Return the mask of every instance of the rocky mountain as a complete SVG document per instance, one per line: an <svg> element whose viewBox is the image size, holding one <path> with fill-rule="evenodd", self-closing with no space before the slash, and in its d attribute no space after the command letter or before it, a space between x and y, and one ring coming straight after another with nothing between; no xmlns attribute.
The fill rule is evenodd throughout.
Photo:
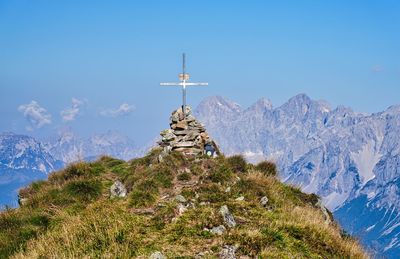
<svg viewBox="0 0 400 259"><path fill-rule="evenodd" d="M0 133L0 208L5 205L12 206L16 206L17 196L18 189L26 185L35 180L46 178L48 173L54 170L60 169L64 164L60 161L54 159L52 155L46 151L42 144L33 138L28 136L20 135L12 133Z"/></svg>
<svg viewBox="0 0 400 259"><path fill-rule="evenodd" d="M29 136L19 135L12 133L4 133L0 134L0 209L5 206L17 206L17 190L35 180L47 178L47 174L55 170L61 169L64 165L81 160L94 160L102 155L107 155L126 160L134 158L145 151L137 150L133 141L117 132L113 131L109 131L104 134L94 135L87 139L80 138L70 130L63 130L55 140L47 142L41 142Z"/></svg>
<svg viewBox="0 0 400 259"><path fill-rule="evenodd" d="M51 141L45 142L46 149L56 158L66 163L69 163L80 160L92 160L102 155L109 155L124 160L128 160L138 156L138 150L135 144L132 140L116 131L109 131L103 134L94 135L86 139L77 136L71 129L59 131L57 138Z"/></svg>
<svg viewBox="0 0 400 259"><path fill-rule="evenodd" d="M269 100L261 99L249 108L242 108L237 104L221 97L211 97L206 99L199 105L194 113L197 118L204 123L210 134L220 145L225 154L243 153L250 161L258 161L264 159L275 161L280 169L280 177L285 182L298 185L306 192L320 194L325 205L332 210L347 230L359 236L364 243L382 255L393 257L400 254L400 192L399 188L400 154L400 106L393 106L383 112L372 114L357 113L349 108L341 106L333 109L324 101L316 101L301 93L279 107L274 108Z"/></svg>

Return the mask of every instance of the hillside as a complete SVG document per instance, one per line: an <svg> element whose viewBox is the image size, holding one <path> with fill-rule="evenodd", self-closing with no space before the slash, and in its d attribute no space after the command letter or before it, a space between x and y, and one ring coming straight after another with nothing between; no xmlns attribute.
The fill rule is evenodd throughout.
<svg viewBox="0 0 400 259"><path fill-rule="evenodd" d="M22 206L18 209L10 209L0 214L0 258L83 258L120 258L143 257L162 258L160 252L166 257L231 258L243 256L270 258L368 258L355 240L343 233L337 224L332 221L330 213L321 206L317 196L302 193L299 189L281 183L276 177L275 164L265 162L255 165L247 164L241 156L210 158L189 158L175 152L160 158L160 150L155 149L145 157L126 162L108 157L89 163L77 163L50 175L48 180L34 183L20 192ZM128 191L126 197L110 197L110 187L119 179ZM125 195L122 185L116 194Z"/></svg>

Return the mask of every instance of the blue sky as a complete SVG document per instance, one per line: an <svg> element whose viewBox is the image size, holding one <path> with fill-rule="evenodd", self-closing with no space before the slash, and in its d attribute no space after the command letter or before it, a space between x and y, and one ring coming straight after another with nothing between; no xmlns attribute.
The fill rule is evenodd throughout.
<svg viewBox="0 0 400 259"><path fill-rule="evenodd" d="M362 112L377 112L400 102L400 1L391 0L329 1L177 1L173 0L165 1L39 1L0 1L0 131L10 131L44 137L63 127L71 127L83 137L115 128L141 144L156 136L159 130L168 126L168 117L172 109L180 105L180 89L161 88L159 82L176 80L181 68L181 52L187 52L188 70L193 81L208 81L209 87L189 90L189 103L195 106L206 96L219 95L229 98L246 107L262 97L268 97L277 107L298 93L305 93L315 99L325 99L334 106L341 104Z"/></svg>

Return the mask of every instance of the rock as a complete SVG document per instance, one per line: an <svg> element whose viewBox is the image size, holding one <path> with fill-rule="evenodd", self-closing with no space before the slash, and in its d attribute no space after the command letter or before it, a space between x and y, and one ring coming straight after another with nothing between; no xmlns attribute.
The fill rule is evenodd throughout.
<svg viewBox="0 0 400 259"><path fill-rule="evenodd" d="M120 198L126 197L127 193L127 191L125 187L120 181L116 181L110 188L111 198L116 197L122 197Z"/></svg>
<svg viewBox="0 0 400 259"><path fill-rule="evenodd" d="M263 196L260 200L260 202L261 206L266 207L268 203L269 200L268 199L266 196Z"/></svg>
<svg viewBox="0 0 400 259"><path fill-rule="evenodd" d="M186 121L180 121L172 125L172 129L177 130L186 130L188 127L188 125Z"/></svg>
<svg viewBox="0 0 400 259"><path fill-rule="evenodd" d="M194 147L194 146L193 142L187 141L183 142L179 142L174 144L173 147L180 148L187 148Z"/></svg>
<svg viewBox="0 0 400 259"><path fill-rule="evenodd" d="M225 245L220 253L219 258L224 259L236 259L236 255L235 255L237 248L234 246L226 245L226 247Z"/></svg>
<svg viewBox="0 0 400 259"><path fill-rule="evenodd" d="M149 259L166 259L166 258L161 252L157 251L155 252L154 253L150 255Z"/></svg>
<svg viewBox="0 0 400 259"><path fill-rule="evenodd" d="M235 199L237 201L244 201L245 197L243 196L241 196Z"/></svg>
<svg viewBox="0 0 400 259"><path fill-rule="evenodd" d="M19 196L18 197L18 203L20 207L21 207L27 204L28 200L27 198L23 198Z"/></svg>
<svg viewBox="0 0 400 259"><path fill-rule="evenodd" d="M226 231L226 230L225 226L221 225L220 226L212 228L210 231L212 234L221 235Z"/></svg>
<svg viewBox="0 0 400 259"><path fill-rule="evenodd" d="M175 200L181 203L186 203L187 201L184 196L180 195L176 195L178 196L175 196Z"/></svg>
<svg viewBox="0 0 400 259"><path fill-rule="evenodd" d="M231 192L231 187L227 187L225 190L226 194L227 193Z"/></svg>
<svg viewBox="0 0 400 259"><path fill-rule="evenodd" d="M158 157L158 162L161 163L164 161L163 156L160 154Z"/></svg>
<svg viewBox="0 0 400 259"><path fill-rule="evenodd" d="M331 224L332 222L331 218L328 212L328 211L324 205L323 207L322 200L320 199L318 199L318 202L316 204L317 208L318 206L322 212L324 216L325 222L325 224Z"/></svg>
<svg viewBox="0 0 400 259"><path fill-rule="evenodd" d="M181 203L180 202L177 206L178 214L178 216L181 216L186 210L187 212L187 207Z"/></svg>
<svg viewBox="0 0 400 259"><path fill-rule="evenodd" d="M233 216L230 212L227 206L225 205L220 208L220 212L223 217L225 223L228 227L232 228L236 226L236 222Z"/></svg>

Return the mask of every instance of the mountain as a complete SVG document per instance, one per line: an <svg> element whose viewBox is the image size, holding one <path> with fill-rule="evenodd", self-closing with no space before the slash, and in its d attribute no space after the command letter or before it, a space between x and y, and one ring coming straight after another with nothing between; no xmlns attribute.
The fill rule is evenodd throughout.
<svg viewBox="0 0 400 259"><path fill-rule="evenodd" d="M50 153L56 158L66 163L69 163L81 160L93 160L102 155L109 155L124 160L128 160L138 156L138 149L132 140L116 131L107 131L106 133L94 135L86 139L78 137L72 130L68 129L59 132L58 136L54 140L46 142L45 146L49 153Z"/></svg>
<svg viewBox="0 0 400 259"><path fill-rule="evenodd" d="M12 133L0 133L0 204L2 208L5 205L12 206L16 206L17 196L18 189L26 185L35 180L46 178L48 173L62 167L63 163L54 159L52 155L45 150L42 144L31 137Z"/></svg>
<svg viewBox="0 0 400 259"><path fill-rule="evenodd" d="M193 158L176 152L167 153L160 148L152 150L147 156L126 162L106 156L92 162L81 162L69 165L64 169L50 175L47 181L36 182L19 192L25 202L20 208L1 212L0 217L0 258L139 258L337 258L367 258L367 254L353 238L345 234L332 219L331 214L321 205L317 196L303 193L298 189L281 183L276 177L276 168L274 164L265 162L254 166L247 163L242 156L209 158L204 156Z"/></svg>
<svg viewBox="0 0 400 259"><path fill-rule="evenodd" d="M211 97L203 100L194 112L195 116L203 123L226 154L244 154L249 161L271 160L276 162L279 168L281 180L300 186L306 193L315 193L322 197L324 204L333 211L346 230L360 237L364 244L372 248L379 254L394 258L400 254L400 196L399 183L400 159L400 106L393 106L382 112L371 114L358 113L346 107L340 106L333 109L324 101L316 101L301 93L275 109L269 100L263 98L245 110L237 104L221 97Z"/></svg>

